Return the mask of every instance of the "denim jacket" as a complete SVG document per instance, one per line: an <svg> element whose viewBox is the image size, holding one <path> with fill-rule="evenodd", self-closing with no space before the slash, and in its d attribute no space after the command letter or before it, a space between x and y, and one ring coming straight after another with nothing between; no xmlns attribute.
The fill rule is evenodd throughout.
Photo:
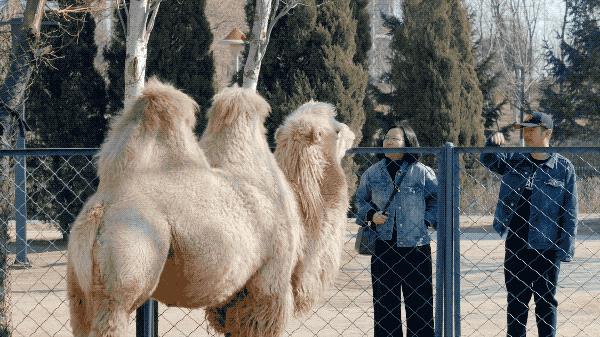
<svg viewBox="0 0 600 337"><path fill-rule="evenodd" d="M573 164L566 158L556 153L551 154L549 160L537 168L529 163L529 155L520 153L483 153L480 158L483 164L492 171L502 175L501 185L493 223L494 230L503 237L506 232L512 218L516 211L516 206L529 177L533 175L534 188L530 201L531 205L529 219L528 248L543 250L555 250L559 259L564 262L571 261L574 253L574 244L578 221L578 204L576 186L576 175Z"/></svg>
<svg viewBox="0 0 600 337"><path fill-rule="evenodd" d="M435 228L437 221L437 179L432 169L418 162L411 164L404 162L396 174L394 184L386 168L386 160L381 160L370 167L362 174L356 195L357 223L362 226L367 226L366 218L370 210L382 211L387 202L392 194L395 184L397 187L403 173L407 172L399 186L400 190L394 197L387 209L388 217L387 221L382 225L377 226L378 240L392 240L393 225L396 224L397 236L396 241L398 247L412 247L425 245L430 243L430 237L426 222Z"/></svg>

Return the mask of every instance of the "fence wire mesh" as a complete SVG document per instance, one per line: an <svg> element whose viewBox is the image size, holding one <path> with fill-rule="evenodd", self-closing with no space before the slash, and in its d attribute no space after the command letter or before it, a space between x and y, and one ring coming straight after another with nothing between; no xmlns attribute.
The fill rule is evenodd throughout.
<svg viewBox="0 0 600 337"><path fill-rule="evenodd" d="M19 211L15 206L15 193L19 193L19 187L15 183L15 170L19 165L16 157L1 157L3 168L0 178L0 187L2 191L0 214L0 224L8 235L8 242L2 246L4 256L8 255L4 269L9 281L5 288L9 290L9 303L7 307L13 336L66 336L70 334L65 278L66 274L66 240L62 238L68 226L73 220L85 200L95 191L96 183L95 168L91 156L81 155L42 157L33 156L26 159L27 180L26 191L28 208L27 219L26 245L20 243L23 238L18 234L15 218ZM16 261L18 256L26 256L26 261Z"/></svg>
<svg viewBox="0 0 600 337"><path fill-rule="evenodd" d="M539 230L540 220L536 221L536 227L524 221L526 231L512 230L516 224L513 220L505 224L510 228L505 237L514 235L508 245L492 227L501 184L502 174L492 173L480 159L480 153L465 153L460 158L461 172L460 201L461 289L461 328L463 336L504 336L515 334L522 322L526 322L527 333L535 335L538 331L536 320L536 307L540 317L547 313L554 300L540 286L552 280L552 267L555 257L526 250L518 241L527 239L521 236L543 237L552 235ZM600 288L597 281L600 277L600 184L600 152L596 148L588 150L581 149L577 151L561 150L561 154L573 163L577 175L578 229L575 239L575 256L572 262L558 264L558 277L555 296L558 306L556 329L556 336L595 336L600 326ZM568 197L570 193L562 181L553 181L554 176L550 169L528 161L524 164L506 159L498 161L506 165L507 174L516 175L521 182L526 184L528 175L539 174L530 188L532 197L525 205L530 208L532 219L537 214L549 225L562 226L561 216L555 218L543 211L555 209L560 215L564 208L563 197ZM518 199L517 203L504 205L515 218L525 199ZM520 194L529 187L518 184L507 188L511 193ZM507 287L515 297L507 298ZM531 165L532 172L522 167ZM507 326L507 320L511 321L511 331ZM511 308L507 318L507 307L510 303ZM529 302L528 293L534 296ZM505 272L508 276L505 283Z"/></svg>
<svg viewBox="0 0 600 337"><path fill-rule="evenodd" d="M15 155L0 156L2 171L0 175L0 224L6 231L8 238L2 248L7 259L2 270L7 278L5 300L12 336L71 336L66 289L66 241L63 235L87 197L94 192L97 182L94 163L91 153L58 152L51 155L33 155L27 157L27 255L31 268L13 265L19 248L15 223L15 167L17 163ZM479 153L465 153L460 156L460 198L460 323L463 336L506 336L506 289L504 283L504 241L491 229L501 177L489 171L479 160ZM562 153L574 163L578 176L580 222L573 262L561 264L558 282L558 336L594 336L600 327L600 287L598 282L600 267L600 148L588 152ZM345 233L341 268L334 285L325 295L322 301L305 317L291 319L283 336L373 336L374 322L371 258L355 253L354 244L357 229L356 208L352 205ZM167 307L160 304L158 325L159 336L219 336L208 328L203 311ZM437 324L438 308L438 233L429 228L431 239L431 255L434 316ZM357 153L352 156L355 163L353 173L359 180L367 168L379 161L383 155ZM406 299L401 298L402 307L388 307L390 315L399 315L403 331L407 330ZM421 160L439 174L437 157L427 154ZM527 329L532 333L536 331L532 302ZM390 266L384 273L403 273ZM135 328L134 316L131 316L131 333Z"/></svg>

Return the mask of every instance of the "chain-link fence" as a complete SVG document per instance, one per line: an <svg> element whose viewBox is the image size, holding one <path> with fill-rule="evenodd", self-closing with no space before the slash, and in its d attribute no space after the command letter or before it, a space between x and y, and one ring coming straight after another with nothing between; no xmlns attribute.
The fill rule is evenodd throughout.
<svg viewBox="0 0 600 337"><path fill-rule="evenodd" d="M96 191L96 172L92 157L96 150L22 151L6 151L9 155L0 156L1 169L0 176L0 227L5 235L2 247L2 270L6 276L4 287L6 295L3 315L8 318L7 324L13 336L69 336L70 332L66 291L66 242L63 238L70 224L89 195ZM18 177L25 163L26 184L17 183ZM26 209L20 200L21 195L26 202ZM27 157L16 154L26 153ZM20 218L28 220L21 223Z"/></svg>
<svg viewBox="0 0 600 337"><path fill-rule="evenodd" d="M519 156L516 152L499 154L503 149L488 149L487 158L480 159L480 152L471 150L458 150L461 176L460 195L460 325L463 336L497 336L518 335L524 323L529 334L535 335L539 328L543 331L551 328L550 319L556 317L556 336L596 336L600 327L600 202L600 153L599 148L563 148L558 152L573 164L577 177L578 208L568 202L573 192L568 181L568 163L560 159L534 162L530 156ZM569 218L576 208L578 212L577 234L573 237L575 254L572 262L557 262L561 259L548 252L540 252L546 240L556 242L563 248L572 235L568 228ZM507 231L502 240L492 225L496 214L497 224L503 223ZM501 204L506 211L501 213L495 212L499 193L506 196ZM503 222L499 214L512 214L511 219ZM526 248L524 242L528 243L539 252ZM536 227L528 225L527 219L535 221ZM524 209L530 216L525 219L522 215ZM557 303L558 309L555 315L552 309ZM550 293L556 285L555 296ZM489 167L497 172L491 173Z"/></svg>
<svg viewBox="0 0 600 337"><path fill-rule="evenodd" d="M430 312L435 325L436 336L503 336L507 334L507 293L504 276L505 242L493 229L492 224L502 177L488 170L480 160L481 149L446 148L423 149L422 163L431 167L437 176L437 223L430 223L426 231L414 235L414 239L431 238L430 249L418 263L414 264L403 247L397 249L385 244L380 249L410 264L392 263L380 256L378 275L392 275L390 284L383 284L384 293L375 294L379 299L396 292L404 292L399 306L393 302L379 302L398 326L407 329L407 297L419 313L416 321L427 326ZM5 258L1 269L7 276L3 309L13 336L71 336L66 291L66 241L63 236L85 200L95 189L97 182L93 158L94 150L24 150L0 152L2 171L0 175L0 226L5 229L7 235L2 246ZM598 281L600 268L600 148L574 149L560 149L560 153L571 160L578 174L579 228L575 243L575 257L572 262L561 264L557 292L558 305L557 336L594 336L600 327L600 287ZM283 336L372 336L375 330L371 262L370 256L357 255L353 247L358 226L355 219L359 210L353 200L346 230L342 263L335 285L325 295L323 299L307 316L290 320ZM217 336L206 324L203 311L165 307L161 303L158 307L158 336ZM26 155L26 232L14 223L20 212L15 205L15 194L20 191L14 173L20 155ZM357 168L354 173L360 179L368 168L382 160L382 151L377 149L354 149L352 153ZM419 289L416 297L410 297L411 281L406 278L416 270L424 277L422 284L431 283L432 298ZM406 175L400 186L400 197L406 199L406 193L422 193ZM531 334L536 332L534 306L532 300L527 329ZM397 237L407 237L407 233L396 228ZM14 263L19 255L30 263ZM136 330L135 317L131 317L131 331ZM403 282L409 287L396 287Z"/></svg>

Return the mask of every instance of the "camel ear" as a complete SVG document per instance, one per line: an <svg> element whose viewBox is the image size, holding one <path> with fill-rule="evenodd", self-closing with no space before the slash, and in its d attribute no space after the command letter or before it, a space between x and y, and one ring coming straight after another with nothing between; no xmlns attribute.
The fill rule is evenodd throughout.
<svg viewBox="0 0 600 337"><path fill-rule="evenodd" d="M308 144L316 144L321 142L324 135L324 131L320 128L312 125L306 121L301 121L293 126L292 131L292 140Z"/></svg>
<svg viewBox="0 0 600 337"><path fill-rule="evenodd" d="M275 132L274 134L274 138L276 142L279 139L281 127L278 127Z"/></svg>

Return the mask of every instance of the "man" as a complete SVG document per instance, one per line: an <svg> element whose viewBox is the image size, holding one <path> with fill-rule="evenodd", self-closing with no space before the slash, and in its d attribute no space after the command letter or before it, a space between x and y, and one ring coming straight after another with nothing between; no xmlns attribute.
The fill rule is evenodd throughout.
<svg viewBox="0 0 600 337"><path fill-rule="evenodd" d="M530 154L516 153L485 153L481 155L481 161L486 167L503 176L493 224L494 229L502 236L506 233L505 270L505 282L508 294L507 299L507 336L512 337L526 336L526 327L529 300L534 297L537 328L540 337L554 337L556 333L557 305L556 288L561 262L569 262L573 258L575 237L577 228L577 208L576 176L573 165L569 160L557 153L539 152ZM525 142L528 147L549 147L553 126L553 119L547 114L535 111L515 127L523 129ZM505 143L502 133L497 133L487 140L487 146L499 146Z"/></svg>

